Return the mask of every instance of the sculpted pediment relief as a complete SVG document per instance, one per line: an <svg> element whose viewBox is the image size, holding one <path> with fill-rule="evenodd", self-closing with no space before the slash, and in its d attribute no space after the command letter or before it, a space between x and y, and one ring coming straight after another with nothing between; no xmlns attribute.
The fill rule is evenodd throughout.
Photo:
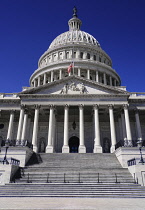
<svg viewBox="0 0 145 210"><path fill-rule="evenodd" d="M83 83L78 83L78 84L74 82L73 82L69 84L67 82L62 89L61 88L60 94L71 94L75 93L76 94L80 93L81 94L88 93L87 89Z"/></svg>

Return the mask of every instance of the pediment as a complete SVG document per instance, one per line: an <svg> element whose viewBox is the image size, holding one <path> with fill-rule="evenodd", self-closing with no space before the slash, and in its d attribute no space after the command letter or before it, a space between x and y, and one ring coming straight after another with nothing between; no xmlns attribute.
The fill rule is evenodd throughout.
<svg viewBox="0 0 145 210"><path fill-rule="evenodd" d="M45 85L30 89L20 93L20 94L24 94L47 95L45 94L52 95L50 94L56 95L60 94L61 95L67 94L71 95L88 94L105 95L110 94L128 94L128 92L126 91L120 90L119 88L115 87L113 87L101 84L94 81L92 81L76 76L69 76L71 77L64 78L61 80L55 81L51 83L49 83Z"/></svg>

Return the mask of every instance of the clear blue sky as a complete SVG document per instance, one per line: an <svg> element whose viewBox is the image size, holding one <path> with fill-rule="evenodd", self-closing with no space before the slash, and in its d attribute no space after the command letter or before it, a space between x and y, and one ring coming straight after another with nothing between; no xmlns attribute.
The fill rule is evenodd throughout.
<svg viewBox="0 0 145 210"><path fill-rule="evenodd" d="M10 93L11 92L20 92L23 86L29 86L29 79L31 75L37 68L37 63L39 58L48 48L53 39L60 34L68 30L67 22L72 16L72 9L75 5L78 10L78 17L83 21L82 30L87 32L94 36L98 40L102 47L112 59L113 63L113 68L117 71L120 76L122 81L122 85L127 86L127 91L138 92L145 92L145 11L145 0L0 0L0 92Z"/></svg>

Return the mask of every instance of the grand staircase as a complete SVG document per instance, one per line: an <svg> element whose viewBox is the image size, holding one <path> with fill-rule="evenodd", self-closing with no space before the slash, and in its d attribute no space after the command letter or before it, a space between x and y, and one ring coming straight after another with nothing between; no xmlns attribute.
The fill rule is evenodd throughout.
<svg viewBox="0 0 145 210"><path fill-rule="evenodd" d="M28 164L21 172L21 178L15 180L15 183L9 183L4 186L0 186L0 196L20 196L29 197L33 196L54 197L141 197L145 198L145 188L135 183L135 181L127 169L123 168L122 167L114 154L78 154L74 153L66 154L61 154L57 153L53 154L43 154L34 155L30 160Z"/></svg>

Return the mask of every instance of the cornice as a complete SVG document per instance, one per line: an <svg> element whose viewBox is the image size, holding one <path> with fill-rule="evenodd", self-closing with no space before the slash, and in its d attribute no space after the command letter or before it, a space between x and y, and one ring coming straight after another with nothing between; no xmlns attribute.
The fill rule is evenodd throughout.
<svg viewBox="0 0 145 210"><path fill-rule="evenodd" d="M92 99L99 98L126 98L126 100L128 99L128 95L120 94L112 94L114 95L110 94L62 94L64 95L60 94L39 94L41 95L37 94L20 94L20 96L22 99L25 98L38 98L36 99L45 98L50 98L48 99L53 98L51 99L57 98L55 99L62 98L60 99L67 98L80 98L78 99L83 98L94 98Z"/></svg>

